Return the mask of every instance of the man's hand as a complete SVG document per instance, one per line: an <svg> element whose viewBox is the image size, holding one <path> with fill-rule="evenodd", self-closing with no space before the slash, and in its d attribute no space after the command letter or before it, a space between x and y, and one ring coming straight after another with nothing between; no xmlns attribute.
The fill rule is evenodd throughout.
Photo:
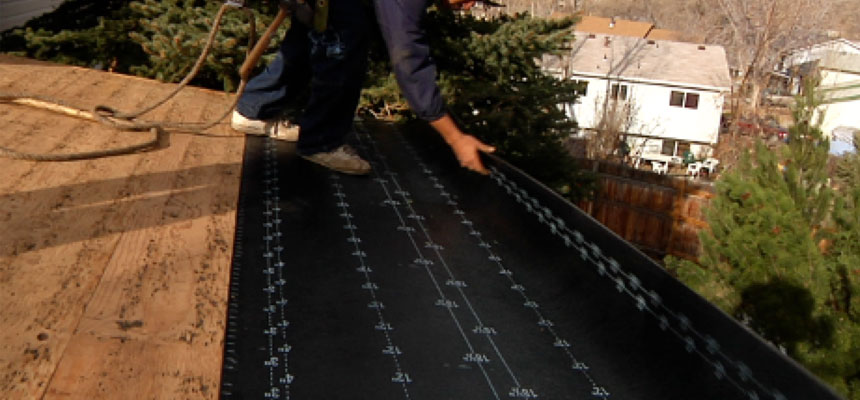
<svg viewBox="0 0 860 400"><path fill-rule="evenodd" d="M484 175L488 175L489 171L483 165L480 158L479 152L490 153L494 152L495 148L484 143L471 135L463 134L459 138L454 140L450 145L461 166Z"/></svg>
<svg viewBox="0 0 860 400"><path fill-rule="evenodd" d="M486 175L490 173L483 165L480 159L479 152L491 153L495 151L495 148L484 143L473 136L463 133L457 126L448 114L437 120L430 122L431 126L442 135L443 139L448 143L461 165L462 166L471 170Z"/></svg>

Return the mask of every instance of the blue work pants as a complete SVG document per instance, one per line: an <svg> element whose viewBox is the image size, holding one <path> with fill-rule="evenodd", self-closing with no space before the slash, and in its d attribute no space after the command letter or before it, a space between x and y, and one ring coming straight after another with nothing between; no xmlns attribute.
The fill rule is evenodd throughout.
<svg viewBox="0 0 860 400"><path fill-rule="evenodd" d="M299 154L307 155L332 150L342 145L346 134L350 132L364 79L366 74L368 39L371 23L369 10L359 0L330 0L328 27L325 33L317 33L293 19L274 60L263 72L250 80L237 106L239 113L251 119L270 119L279 117L286 111L293 111L299 117L294 120L301 128L297 147Z"/></svg>

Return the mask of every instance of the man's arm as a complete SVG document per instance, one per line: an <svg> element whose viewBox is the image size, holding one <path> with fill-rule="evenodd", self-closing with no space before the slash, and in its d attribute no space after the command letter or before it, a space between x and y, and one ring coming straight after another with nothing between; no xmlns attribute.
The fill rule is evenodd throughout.
<svg viewBox="0 0 860 400"><path fill-rule="evenodd" d="M420 25L426 10L426 0L375 0L375 9L379 25L387 46L393 69L401 90L410 106L419 118L426 120L445 140L451 147L462 166L483 174L488 173L480 161L479 151L490 152L495 150L472 136L462 132L445 110L444 103L436 81L436 66L431 56L425 30Z"/></svg>

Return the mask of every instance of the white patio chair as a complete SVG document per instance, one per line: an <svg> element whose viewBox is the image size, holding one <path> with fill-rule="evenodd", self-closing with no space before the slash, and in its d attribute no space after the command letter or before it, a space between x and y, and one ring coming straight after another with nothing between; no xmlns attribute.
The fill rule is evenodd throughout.
<svg viewBox="0 0 860 400"><path fill-rule="evenodd" d="M700 162L694 162L687 165L687 174L696 177L698 177L702 167L702 163Z"/></svg>
<svg viewBox="0 0 860 400"><path fill-rule="evenodd" d="M711 175L715 172L718 164L719 164L719 160L714 158L708 158L702 163L702 167L708 170L708 174Z"/></svg>
<svg viewBox="0 0 860 400"><path fill-rule="evenodd" d="M652 161L652 168L653 172L660 174L664 174L664 175L668 173L668 163L664 163L657 161Z"/></svg>

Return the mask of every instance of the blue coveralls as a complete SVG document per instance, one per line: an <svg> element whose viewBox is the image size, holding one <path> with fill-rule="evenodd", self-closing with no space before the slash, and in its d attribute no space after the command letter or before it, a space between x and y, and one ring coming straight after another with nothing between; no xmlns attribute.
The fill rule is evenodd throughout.
<svg viewBox="0 0 860 400"><path fill-rule="evenodd" d="M301 115L296 121L301 129L297 150L304 155L333 150L343 144L344 138L351 128L367 67L367 52L370 23L368 13L361 0L330 0L328 30L323 34L313 33L295 19L280 46L276 59L261 73L249 81L245 91L237 106L239 113L251 119L270 119L276 117L302 97L309 86L309 95ZM374 6L381 31L386 43L398 83L411 108L420 118L431 122L445 115L443 100L436 82L436 70L421 23L428 4L427 0L374 0Z"/></svg>

